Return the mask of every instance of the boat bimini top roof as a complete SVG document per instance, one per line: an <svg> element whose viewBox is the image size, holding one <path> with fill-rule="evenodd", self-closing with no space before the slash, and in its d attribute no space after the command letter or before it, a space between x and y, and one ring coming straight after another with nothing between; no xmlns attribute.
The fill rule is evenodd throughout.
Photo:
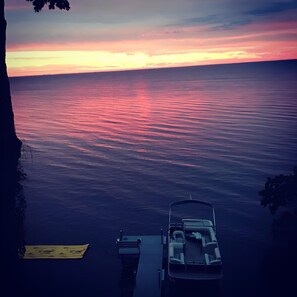
<svg viewBox="0 0 297 297"><path fill-rule="evenodd" d="M172 224L173 208L177 207L175 206L188 205L199 205L199 204L210 208L212 212L212 220L214 232L216 229L216 225L215 212L214 208L212 204L207 202L193 199L186 199L184 200L176 201L171 203L170 205L169 212L169 226Z"/></svg>

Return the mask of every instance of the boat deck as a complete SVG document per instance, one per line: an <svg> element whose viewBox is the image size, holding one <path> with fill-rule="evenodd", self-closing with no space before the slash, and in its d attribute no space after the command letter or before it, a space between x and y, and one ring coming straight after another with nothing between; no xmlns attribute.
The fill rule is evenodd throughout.
<svg viewBox="0 0 297 297"><path fill-rule="evenodd" d="M202 244L197 241L187 240L186 238L185 247L185 262L188 263L204 263L204 256L202 253Z"/></svg>
<svg viewBox="0 0 297 297"><path fill-rule="evenodd" d="M173 224L169 226L168 271L169 278L177 279L200 280L216 280L222 278L222 265L221 256L213 224L210 220L192 219L183 219L181 224Z"/></svg>

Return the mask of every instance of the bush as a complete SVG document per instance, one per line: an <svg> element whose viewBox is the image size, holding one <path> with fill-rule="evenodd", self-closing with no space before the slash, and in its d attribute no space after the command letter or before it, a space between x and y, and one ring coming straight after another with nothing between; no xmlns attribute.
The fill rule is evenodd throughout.
<svg viewBox="0 0 297 297"><path fill-rule="evenodd" d="M297 166L293 169L293 174L285 175L282 174L274 177L268 177L265 185L265 189L259 191L259 195L262 196L261 205L265 207L268 206L272 214L275 214L280 207L291 207L295 208L297 200Z"/></svg>

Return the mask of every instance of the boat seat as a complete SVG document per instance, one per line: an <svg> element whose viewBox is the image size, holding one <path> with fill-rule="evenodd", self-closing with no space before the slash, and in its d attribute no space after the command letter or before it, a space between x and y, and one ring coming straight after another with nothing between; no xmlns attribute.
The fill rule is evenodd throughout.
<svg viewBox="0 0 297 297"><path fill-rule="evenodd" d="M185 236L183 231L177 230L173 232L173 238L175 242L185 243Z"/></svg>
<svg viewBox="0 0 297 297"><path fill-rule="evenodd" d="M200 219L182 219L183 225L185 230L197 231L197 228L204 227L213 227L213 225L212 221L208 220Z"/></svg>
<svg viewBox="0 0 297 297"><path fill-rule="evenodd" d="M183 264L185 263L184 258L184 244L179 242L170 242L169 245L169 255L170 263Z"/></svg>
<svg viewBox="0 0 297 297"><path fill-rule="evenodd" d="M171 257L170 259L170 263L175 264L185 264L184 258L184 254L182 252L179 256L179 258Z"/></svg>
<svg viewBox="0 0 297 297"><path fill-rule="evenodd" d="M205 257L205 261L206 265L218 265L222 264L222 262L220 252L218 247L214 249L214 254L205 253L204 255Z"/></svg>
<svg viewBox="0 0 297 297"><path fill-rule="evenodd" d="M205 253L212 254L216 253L214 252L217 247L218 249L218 245L216 241L207 242L207 243L204 241L202 241L202 252Z"/></svg>

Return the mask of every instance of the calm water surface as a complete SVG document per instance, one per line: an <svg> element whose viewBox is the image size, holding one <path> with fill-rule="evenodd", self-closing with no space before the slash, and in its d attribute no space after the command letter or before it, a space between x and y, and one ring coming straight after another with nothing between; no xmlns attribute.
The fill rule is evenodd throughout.
<svg viewBox="0 0 297 297"><path fill-rule="evenodd" d="M27 205L24 236L27 244L79 244L90 243L90 248L84 259L79 261L28 261L23 264L23 279L28 294L44 297L77 296L125 296L121 278L121 265L116 253L115 241L121 228L131 234L159 234L160 227L166 229L169 202L191 197L213 203L217 213L218 237L224 264L224 278L216 292L209 293L209 286L197 286L203 296L264 296L268 291L272 297L273 287L267 279L268 268L265 263L265 256L271 245L271 228L272 218L268 211L260 206L258 193L263 187L267 176L290 172L297 163L297 61L283 62L229 65L126 72L15 78L11 80L12 93L18 134L28 148L21 161L28 178L24 184L24 192ZM179 289L167 291L166 296L197 296L197 289Z"/></svg>

